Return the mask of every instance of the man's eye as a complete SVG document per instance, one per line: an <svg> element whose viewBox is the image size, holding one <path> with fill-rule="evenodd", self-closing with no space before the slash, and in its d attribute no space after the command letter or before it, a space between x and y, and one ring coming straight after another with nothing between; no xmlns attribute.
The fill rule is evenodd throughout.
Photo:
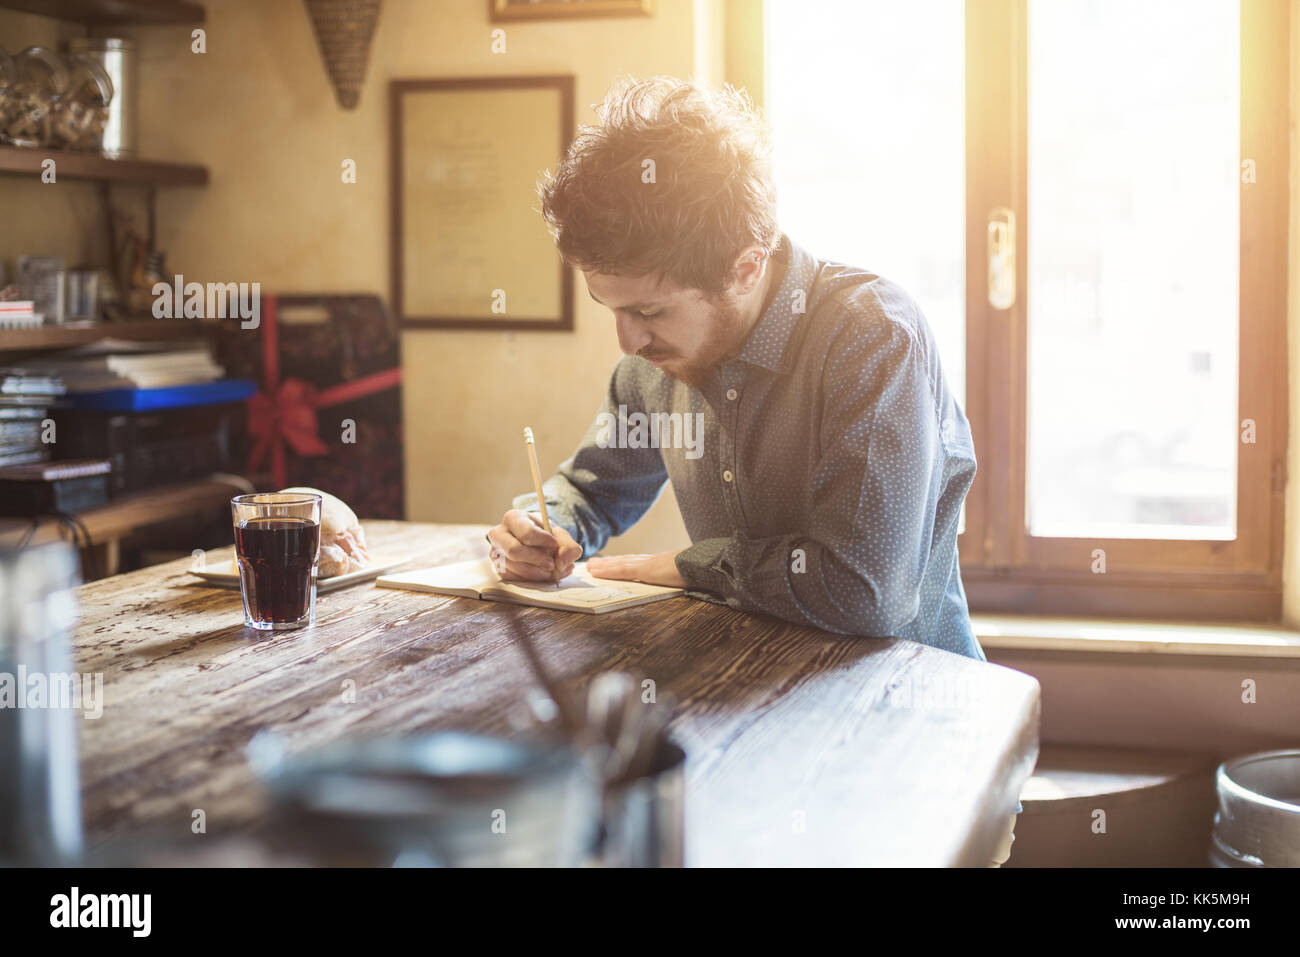
<svg viewBox="0 0 1300 957"><path fill-rule="evenodd" d="M651 312L639 311L638 314L641 318L648 319L654 318L662 314L662 310L657 310L659 311Z"/></svg>

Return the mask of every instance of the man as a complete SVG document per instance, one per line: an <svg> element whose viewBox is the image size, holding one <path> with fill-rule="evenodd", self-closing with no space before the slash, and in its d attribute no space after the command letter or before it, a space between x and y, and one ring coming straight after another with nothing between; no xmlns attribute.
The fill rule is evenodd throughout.
<svg viewBox="0 0 1300 957"><path fill-rule="evenodd" d="M536 494L520 495L488 536L493 564L502 578L540 581L563 575L641 518L670 479L692 544L681 551L588 559L593 576L683 587L694 596L846 635L905 638L985 661L971 626L956 548L960 509L977 469L968 420L948 388L931 331L917 304L898 286L868 271L816 259L778 231L762 123L743 96L729 89L718 93L662 76L613 89L599 111L600 125L582 129L556 173L539 186L543 214L563 258L584 271L590 296L613 312L621 351L602 409L577 450L543 486L553 535L542 530ZM1005 864L1013 841L1013 814L989 865Z"/></svg>
<svg viewBox="0 0 1300 957"><path fill-rule="evenodd" d="M865 270L816 259L778 231L762 122L741 93L712 91L660 76L614 89L599 110L600 125L583 128L557 171L539 185L543 214L564 260L584 271L590 296L613 312L621 351L602 409L577 451L543 486L554 535L541 529L536 495L521 495L488 536L492 561L503 579L546 580L595 552L642 517L670 478L692 545L678 552L591 558L587 567L595 576L683 587L696 596L845 635L906 638L984 661L970 622L956 548L959 510L977 469L968 421L949 389L929 326L917 305L899 286ZM693 445L682 441L693 422L703 426Z"/></svg>

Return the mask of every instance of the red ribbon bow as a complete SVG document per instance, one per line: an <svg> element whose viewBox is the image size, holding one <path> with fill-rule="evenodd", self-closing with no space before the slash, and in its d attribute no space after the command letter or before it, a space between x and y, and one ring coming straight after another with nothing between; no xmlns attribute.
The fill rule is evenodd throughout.
<svg viewBox="0 0 1300 957"><path fill-rule="evenodd" d="M262 305L262 336L265 389L247 400L249 433L254 439L249 465L250 471L256 471L269 454L272 472L277 489L287 486L286 444L299 456L314 457L326 454L329 449L320 438L316 410L338 404L398 386L401 380L401 368L390 369L322 390L302 380L291 378L279 382L277 304L275 296L265 296Z"/></svg>

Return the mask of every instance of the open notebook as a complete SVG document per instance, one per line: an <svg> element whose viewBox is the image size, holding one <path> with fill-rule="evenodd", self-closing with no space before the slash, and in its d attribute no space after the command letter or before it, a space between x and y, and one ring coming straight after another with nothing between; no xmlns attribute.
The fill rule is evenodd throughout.
<svg viewBox="0 0 1300 957"><path fill-rule="evenodd" d="M483 559L382 576L375 580L378 586L499 601L593 614L605 613L680 595L684 589L631 582L592 578L583 562L576 563L574 573L558 583L508 583L500 581L488 560Z"/></svg>

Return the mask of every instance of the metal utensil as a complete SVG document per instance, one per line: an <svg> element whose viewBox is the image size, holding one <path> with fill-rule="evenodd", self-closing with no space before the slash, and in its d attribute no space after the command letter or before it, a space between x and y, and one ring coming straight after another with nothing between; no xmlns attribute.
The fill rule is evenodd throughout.
<svg viewBox="0 0 1300 957"><path fill-rule="evenodd" d="M525 628L516 615L509 618L508 627L514 639L523 652L535 677L555 704L565 729L571 741L578 745L584 737L583 721L568 696L552 678L543 663Z"/></svg>
<svg viewBox="0 0 1300 957"><path fill-rule="evenodd" d="M631 760L637 749L646 710L634 687L624 689L619 711L620 725L614 745L616 765L611 778L617 780L625 776L628 770Z"/></svg>
<svg viewBox="0 0 1300 957"><path fill-rule="evenodd" d="M648 773L651 764L661 743L664 739L668 720L674 709L675 701L670 696L654 704L643 704L633 746L622 773L622 780L633 780Z"/></svg>
<svg viewBox="0 0 1300 957"><path fill-rule="evenodd" d="M636 679L626 673L604 672L592 679L580 703L580 749L601 791L601 818L597 845L599 862L606 866L643 867L674 867L683 865L685 752L670 739L665 731L675 703L670 695L655 703L643 702ZM542 683L551 685L552 701L562 699L538 662L533 651L530 655ZM521 647L526 647L527 636L522 634Z"/></svg>
<svg viewBox="0 0 1300 957"><path fill-rule="evenodd" d="M595 758L603 770L605 780L613 780L620 772L626 756L620 751L620 740L625 724L629 722L628 699L634 697L635 684L629 675L617 672L606 672L597 676L588 688L587 701L587 722L591 746L603 749L603 753Z"/></svg>

